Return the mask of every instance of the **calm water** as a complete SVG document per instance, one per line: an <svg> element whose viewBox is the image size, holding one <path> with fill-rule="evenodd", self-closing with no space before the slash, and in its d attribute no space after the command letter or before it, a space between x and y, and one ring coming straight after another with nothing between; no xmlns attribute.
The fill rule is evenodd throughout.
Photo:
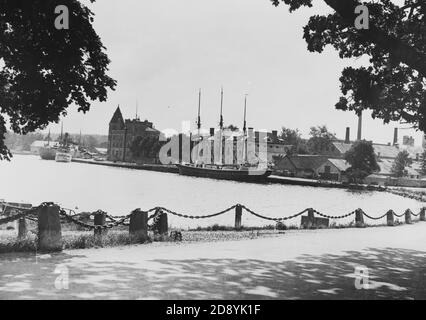
<svg viewBox="0 0 426 320"><path fill-rule="evenodd" d="M0 161L0 198L7 201L26 202L36 205L45 201L53 201L67 208L78 208L78 211L93 211L100 209L114 215L124 215L136 208L147 209L157 206L163 206L181 213L195 215L202 215L220 211L236 203L244 204L253 210L267 216L278 217L291 215L311 206L324 214L341 215L360 207L373 216L381 215L391 208L401 214L407 207L417 213L422 204L414 200L398 197L387 193L371 192L357 192L333 189L293 186L275 184L263 185L187 177L174 174L153 172L74 163L59 163L43 160L35 156L15 155L11 162ZM232 225L234 218L233 212L221 216L204 220L192 220L174 217L169 217L169 221L172 226L186 227L204 226L216 223ZM243 214L243 225L264 225L270 222L247 214ZM290 220L290 224L300 224L300 218ZM339 222L348 222L352 219Z"/></svg>

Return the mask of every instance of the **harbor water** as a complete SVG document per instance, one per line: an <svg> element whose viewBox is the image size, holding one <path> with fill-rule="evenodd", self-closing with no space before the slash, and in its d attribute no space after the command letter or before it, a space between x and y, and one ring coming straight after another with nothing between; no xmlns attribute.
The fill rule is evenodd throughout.
<svg viewBox="0 0 426 320"><path fill-rule="evenodd" d="M422 204L415 200L399 197L385 192L367 191L351 191L339 189L285 185L281 184L261 184L227 181L181 176L177 174L118 168L77 163L61 163L41 159L37 156L15 155L10 162L0 160L0 199L12 202L25 202L37 205L42 202L51 201L77 212L103 210L112 215L126 215L136 208L145 210L158 206L163 206L176 212L191 215L204 215L217 212L238 203L242 204L263 215L273 217L286 217L311 207L325 214L333 216L342 215L361 207L370 216L382 216L389 208L400 214L408 208L417 214ZM184 228L200 226L204 227L216 224L233 226L234 221L234 211L208 219L186 219L169 215L169 224L173 227ZM248 226L261 226L274 223L243 212L242 224ZM289 225L300 225L300 217L285 222ZM354 216L334 222L339 223L348 223L353 220ZM384 219L378 221L366 220L367 224L385 223Z"/></svg>

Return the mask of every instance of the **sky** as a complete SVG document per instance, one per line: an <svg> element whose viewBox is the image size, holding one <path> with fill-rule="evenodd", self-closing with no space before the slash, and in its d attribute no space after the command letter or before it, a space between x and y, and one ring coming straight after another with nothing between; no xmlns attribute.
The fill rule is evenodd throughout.
<svg viewBox="0 0 426 320"><path fill-rule="evenodd" d="M286 5L274 7L269 0L143 0L98 1L91 5L86 1L95 14L94 26L107 49L107 53L111 61L109 74L118 82L116 90L110 93L107 102L93 102L91 110L85 114L77 112L74 106L70 107L68 114L63 120L65 131L72 133L107 134L109 121L119 104L125 119L134 118L137 106L140 119L152 121L158 130L173 129L180 131L182 121L191 121L194 128L198 106L198 89L202 89L201 108L201 123L206 128L217 126L219 121L220 93L222 85L224 90L224 124L233 124L242 128L244 97L247 93L247 125L259 129L278 130L283 126L299 130L307 138L311 126L326 124L339 138L344 138L346 126L351 128L351 139L356 139L357 119L354 113L336 110L334 106L340 97L339 78L344 66L360 66L365 60L342 60L332 48L328 48L321 54L308 52L302 29L311 15L330 12L322 1L314 1L314 8L304 8L290 14ZM373 120L366 111L363 116L363 138L380 143L393 142L393 127L407 127L398 123L384 125L381 119ZM401 142L403 134L416 137L416 145L421 143L421 133L410 130L402 130L399 135ZM60 123L48 127L53 132L60 132Z"/></svg>

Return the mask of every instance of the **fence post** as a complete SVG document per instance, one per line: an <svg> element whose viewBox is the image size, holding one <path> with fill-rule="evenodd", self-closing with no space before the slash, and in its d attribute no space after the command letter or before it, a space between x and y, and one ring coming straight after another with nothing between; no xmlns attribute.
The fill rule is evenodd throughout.
<svg viewBox="0 0 426 320"><path fill-rule="evenodd" d="M45 205L41 205L38 209L38 244L39 250L44 252L57 251L62 251L62 242L61 225L60 218L59 214L60 210L59 206L52 204L47 204Z"/></svg>
<svg viewBox="0 0 426 320"><path fill-rule="evenodd" d="M19 219L18 224L18 239L22 239L26 237L27 231L26 219L23 217Z"/></svg>
<svg viewBox="0 0 426 320"><path fill-rule="evenodd" d="M405 222L406 224L410 224L412 223L411 216L411 212L408 208L405 212Z"/></svg>
<svg viewBox="0 0 426 320"><path fill-rule="evenodd" d="M426 220L425 217L425 208L423 207L420 212L420 221L424 221Z"/></svg>
<svg viewBox="0 0 426 320"><path fill-rule="evenodd" d="M361 209L357 209L355 213L355 223L356 227L364 227L364 218L363 213Z"/></svg>
<svg viewBox="0 0 426 320"><path fill-rule="evenodd" d="M242 206L239 204L237 204L235 208L235 229L237 230L241 229L242 225Z"/></svg>
<svg viewBox="0 0 426 320"><path fill-rule="evenodd" d="M130 216L129 229L130 240L133 242L141 243L145 242L148 238L148 224L147 226L148 218L148 214L147 212L143 212L139 209L137 209L132 212Z"/></svg>
<svg viewBox="0 0 426 320"><path fill-rule="evenodd" d="M387 225L390 226L394 226L394 214L392 210L389 210L386 215L387 217Z"/></svg>
<svg viewBox="0 0 426 320"><path fill-rule="evenodd" d="M97 226L101 226L105 225L106 219L106 213L101 211L98 211L94 213L94 225ZM94 232L95 241L100 242L102 241L102 234L107 232L105 230L101 228L96 228L95 227Z"/></svg>
<svg viewBox="0 0 426 320"><path fill-rule="evenodd" d="M161 210L160 209L158 224L158 231L160 235L163 234L167 234L168 230L168 218L166 213Z"/></svg>

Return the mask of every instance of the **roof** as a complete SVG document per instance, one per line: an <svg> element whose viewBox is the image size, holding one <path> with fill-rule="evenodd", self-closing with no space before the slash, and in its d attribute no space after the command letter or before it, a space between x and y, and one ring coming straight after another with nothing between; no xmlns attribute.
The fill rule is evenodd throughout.
<svg viewBox="0 0 426 320"><path fill-rule="evenodd" d="M347 144L349 143L339 142L332 142L332 143L335 147L342 155L349 151L352 146L352 143Z"/></svg>
<svg viewBox="0 0 426 320"><path fill-rule="evenodd" d="M124 124L124 121L119 105L113 115L113 116L110 121L110 123L120 123Z"/></svg>
<svg viewBox="0 0 426 320"><path fill-rule="evenodd" d="M351 167L351 166L346 160L342 159L328 159L328 161L332 163L339 171L345 171Z"/></svg>
<svg viewBox="0 0 426 320"><path fill-rule="evenodd" d="M373 143L373 146L375 154L381 157L386 158L396 158L397 154L401 151L398 147L392 145L376 144ZM334 141L336 142L332 142L332 143L339 152L343 155L348 151L349 151L353 144L354 143L346 143L338 141Z"/></svg>
<svg viewBox="0 0 426 320"><path fill-rule="evenodd" d="M392 175L392 168L394 161L394 159L381 159L377 162L381 170L376 174L383 175ZM415 175L415 176L420 174L418 170L420 169L420 164L415 162L409 167L406 167L405 170L407 170L408 175Z"/></svg>
<svg viewBox="0 0 426 320"><path fill-rule="evenodd" d="M296 168L297 169L306 170L310 170L308 169L314 170L327 161L327 158L323 156L313 155L298 155L296 156L287 156L290 161Z"/></svg>
<svg viewBox="0 0 426 320"><path fill-rule="evenodd" d="M399 152L401 151L398 147L391 145L373 144L374 151L376 155L385 158L396 158Z"/></svg>
<svg viewBox="0 0 426 320"><path fill-rule="evenodd" d="M410 158L414 159L418 156L420 157L424 151L423 147L421 146L414 146L404 145L400 145L399 147L400 151L405 150L409 153Z"/></svg>
<svg viewBox="0 0 426 320"><path fill-rule="evenodd" d="M47 143L47 141L39 140L34 141L31 145L31 147L42 147L46 145Z"/></svg>

